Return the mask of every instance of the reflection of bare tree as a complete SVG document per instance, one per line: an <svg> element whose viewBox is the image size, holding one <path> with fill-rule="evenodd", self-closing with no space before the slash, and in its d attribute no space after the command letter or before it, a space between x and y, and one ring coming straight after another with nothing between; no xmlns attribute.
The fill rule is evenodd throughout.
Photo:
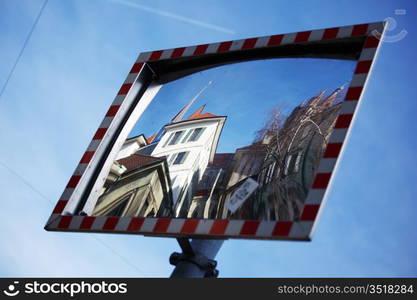
<svg viewBox="0 0 417 300"><path fill-rule="evenodd" d="M339 100L342 87L334 91L331 95L325 96L323 92L298 106L286 117L283 108L277 107L272 110L269 118L263 127L257 133L253 144L239 149L235 152L234 162L228 176L228 183L218 217L273 220L296 220L299 216L302 206L312 182L314 173L318 166L319 160L326 145L341 105ZM257 191L251 195L237 212L229 217L227 211L227 202L233 193L248 176L256 180L259 185ZM259 164L260 154L263 158Z"/></svg>

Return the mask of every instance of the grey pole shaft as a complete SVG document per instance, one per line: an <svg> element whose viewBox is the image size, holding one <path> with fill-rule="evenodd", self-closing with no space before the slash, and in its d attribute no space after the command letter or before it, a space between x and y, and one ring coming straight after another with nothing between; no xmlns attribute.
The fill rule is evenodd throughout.
<svg viewBox="0 0 417 300"><path fill-rule="evenodd" d="M201 255L206 257L209 259L214 259L222 245L225 240L213 239L193 239L191 242L192 249L196 255ZM204 278L206 271L202 269L196 264L192 262L188 261L179 261L172 273L170 277L173 278Z"/></svg>

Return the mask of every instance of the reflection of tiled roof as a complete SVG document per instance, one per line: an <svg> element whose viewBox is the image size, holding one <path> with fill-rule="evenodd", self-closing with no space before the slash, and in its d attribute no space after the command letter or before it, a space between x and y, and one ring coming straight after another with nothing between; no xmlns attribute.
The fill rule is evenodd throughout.
<svg viewBox="0 0 417 300"><path fill-rule="evenodd" d="M214 157L213 162L208 165L210 166L217 167L221 167L227 165L232 159L234 155L234 153L218 153L214 155Z"/></svg>
<svg viewBox="0 0 417 300"><path fill-rule="evenodd" d="M195 112L187 118L187 120L204 119L202 118L216 117L216 115L209 113L202 113L202 112L205 107L205 105L203 105Z"/></svg>
<svg viewBox="0 0 417 300"><path fill-rule="evenodd" d="M146 139L146 140L148 144L152 143L152 142L154 139L156 135L155 133L151 135L151 136Z"/></svg>
<svg viewBox="0 0 417 300"><path fill-rule="evenodd" d="M254 144L253 144L236 149L239 150L253 150L257 151L255 150L261 151L266 150L267 146L266 144L256 143Z"/></svg>
<svg viewBox="0 0 417 300"><path fill-rule="evenodd" d="M117 161L118 163L126 167L128 172L129 171L135 169L153 162L158 161L162 161L163 159L164 158L160 158L146 155L138 154L133 154L129 156L118 160Z"/></svg>

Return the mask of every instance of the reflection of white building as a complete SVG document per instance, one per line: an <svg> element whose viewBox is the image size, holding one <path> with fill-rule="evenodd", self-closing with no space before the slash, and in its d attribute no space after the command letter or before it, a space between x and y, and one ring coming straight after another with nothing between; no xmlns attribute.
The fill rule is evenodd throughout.
<svg viewBox="0 0 417 300"><path fill-rule="evenodd" d="M223 127L226 117L224 116L217 116L210 113L203 113L204 105L186 119L176 121L165 126L162 134L156 146L153 150L150 155L156 157L167 157L169 172L171 180L171 186L173 198L174 212L176 217L187 217L188 212L196 186L201 179L208 164L213 161L221 131Z"/></svg>

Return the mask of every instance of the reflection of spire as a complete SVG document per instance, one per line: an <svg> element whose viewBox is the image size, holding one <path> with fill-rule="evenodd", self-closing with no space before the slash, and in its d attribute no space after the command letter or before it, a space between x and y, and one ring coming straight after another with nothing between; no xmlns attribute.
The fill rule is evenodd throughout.
<svg viewBox="0 0 417 300"><path fill-rule="evenodd" d="M212 82L213 81L209 81L207 85L200 90L197 94L187 105L182 108L179 112L171 121L171 123L175 123L181 121L184 116L189 109L192 105L203 92Z"/></svg>
<svg viewBox="0 0 417 300"><path fill-rule="evenodd" d="M323 103L329 104L333 103L333 102L339 94L344 88L345 84L337 88L324 100L323 99Z"/></svg>

